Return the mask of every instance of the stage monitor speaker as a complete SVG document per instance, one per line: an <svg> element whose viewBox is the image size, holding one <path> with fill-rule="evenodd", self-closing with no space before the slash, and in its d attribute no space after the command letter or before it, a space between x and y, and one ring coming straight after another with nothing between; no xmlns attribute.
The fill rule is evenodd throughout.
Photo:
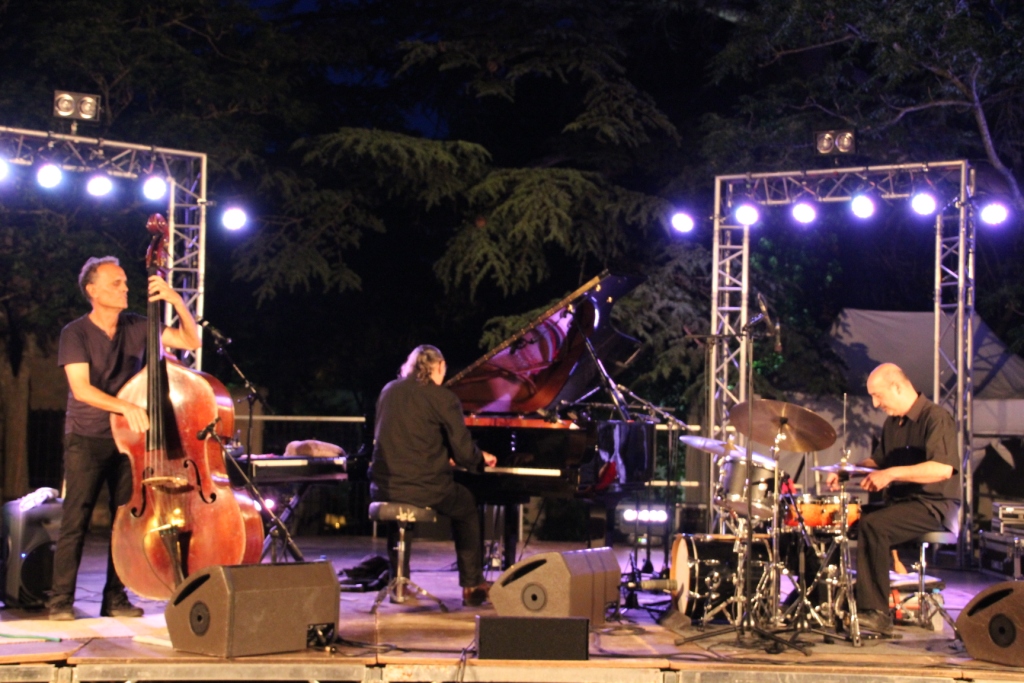
<svg viewBox="0 0 1024 683"><path fill-rule="evenodd" d="M490 590L490 600L499 616L524 617L585 617L594 625L604 624L607 606L618 603L620 593L621 571L612 549L606 547L586 550L542 553L525 559L509 568L495 581Z"/></svg>
<svg viewBox="0 0 1024 683"><path fill-rule="evenodd" d="M961 611L956 623L966 650L975 659L1011 666L1020 666L1024 659L1024 583L1009 581L988 587L972 599Z"/></svg>
<svg viewBox="0 0 1024 683"><path fill-rule="evenodd" d="M520 617L491 617L477 615L476 620L476 639L479 659L524 660L567 660L582 661L589 659L589 620L581 617L556 618Z"/></svg>
<svg viewBox="0 0 1024 683"><path fill-rule="evenodd" d="M263 564L209 567L188 577L176 590L167 603L165 617L172 644L176 650L222 657L232 657L304 650L312 637L333 641L337 629L341 591L332 564L325 562L310 563Z"/></svg>
<svg viewBox="0 0 1024 683"><path fill-rule="evenodd" d="M0 556L4 604L10 607L40 608L45 605L47 594L52 585L54 553L62 517L62 503L59 498L47 497L45 501L26 505L27 497L4 504L2 513L3 535Z"/></svg>

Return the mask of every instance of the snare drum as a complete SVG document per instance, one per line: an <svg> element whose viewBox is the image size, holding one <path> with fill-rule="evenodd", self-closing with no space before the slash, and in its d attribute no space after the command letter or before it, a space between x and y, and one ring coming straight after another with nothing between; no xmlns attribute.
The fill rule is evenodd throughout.
<svg viewBox="0 0 1024 683"><path fill-rule="evenodd" d="M842 509L839 496L831 496L819 497L804 495L797 498L796 502L787 504L785 519L785 525L796 528L799 524L797 510L803 518L805 527L818 531L831 533L839 530ZM855 523L860 517L860 506L858 502L848 500L846 504L847 528Z"/></svg>
<svg viewBox="0 0 1024 683"><path fill-rule="evenodd" d="M738 569L738 557L743 539L734 535L678 534L674 540L671 554L670 577L677 587L673 597L680 612L694 619L702 618L706 612L732 597L736 591L736 573ZM757 534L751 554L753 583L757 584L764 573L770 554L767 534Z"/></svg>
<svg viewBox="0 0 1024 683"><path fill-rule="evenodd" d="M742 516L760 519L772 519L775 500L774 488L776 464L773 459L757 454L752 455L752 471L750 477L753 481L753 490L749 507L747 503L747 464L745 455L733 455L726 458L722 466L719 487L715 502L719 506L733 511Z"/></svg>

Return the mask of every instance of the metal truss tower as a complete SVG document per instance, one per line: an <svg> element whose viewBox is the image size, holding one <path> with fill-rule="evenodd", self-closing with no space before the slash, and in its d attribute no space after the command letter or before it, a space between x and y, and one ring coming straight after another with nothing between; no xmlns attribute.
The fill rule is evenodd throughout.
<svg viewBox="0 0 1024 683"><path fill-rule="evenodd" d="M917 190L928 188L936 195L940 207L935 220L934 357L932 399L952 412L957 425L962 497L959 560L962 566L970 562L973 509L972 477L970 466L972 432L973 366L973 327L975 275L974 174L967 160L940 162L718 176L715 181L711 334L717 336L709 355L712 378L708 385L708 435L722 440L729 408L748 399L748 360L745 348L738 334L748 322L750 228L737 224L731 215L734 206L745 200L765 207L789 205L801 200L823 203L848 202L865 191L880 200L906 200Z"/></svg>
<svg viewBox="0 0 1024 683"><path fill-rule="evenodd" d="M112 177L134 179L151 176L162 177L169 184L167 218L170 230L169 250L170 262L169 282L181 295L194 317L201 317L204 309L207 185L207 156L203 153L171 149L47 132L4 127L0 127L0 157L15 166L32 166L38 163L51 162L67 172L80 173L102 172ZM189 368L202 369L202 348L192 353L185 353L181 359ZM167 325L176 323L173 308L167 307Z"/></svg>

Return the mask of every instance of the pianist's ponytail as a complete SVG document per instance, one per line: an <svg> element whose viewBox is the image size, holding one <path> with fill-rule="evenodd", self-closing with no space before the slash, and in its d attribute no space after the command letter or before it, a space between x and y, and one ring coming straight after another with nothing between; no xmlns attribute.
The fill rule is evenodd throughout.
<svg viewBox="0 0 1024 683"><path fill-rule="evenodd" d="M420 345L411 352L399 371L399 378L405 378L412 377L422 384L431 383L431 370L438 363L444 361L444 357L438 348L431 345Z"/></svg>

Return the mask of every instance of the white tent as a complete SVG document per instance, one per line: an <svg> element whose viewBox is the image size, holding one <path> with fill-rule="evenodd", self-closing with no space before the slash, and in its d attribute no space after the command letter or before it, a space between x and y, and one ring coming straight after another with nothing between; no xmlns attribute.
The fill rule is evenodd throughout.
<svg viewBox="0 0 1024 683"><path fill-rule="evenodd" d="M837 442L829 449L810 456L780 453L780 463L784 471L798 478L808 492L814 490L810 466L838 462L844 449L849 449L849 458L853 463L870 456L871 438L879 433L886 414L873 408L865 387L866 378L873 368L884 362L894 362L902 368L919 391L932 398L934 314L930 312L893 312L844 309L832 327L833 347L846 364L849 394L845 399L845 433L844 428L844 397L795 395L787 397L788 401L811 410L831 423L838 433ZM974 317L974 447L977 454L987 445L999 442L995 437L1024 436L1024 359L1010 352L979 317ZM944 352L950 357L955 356L951 338Z"/></svg>

